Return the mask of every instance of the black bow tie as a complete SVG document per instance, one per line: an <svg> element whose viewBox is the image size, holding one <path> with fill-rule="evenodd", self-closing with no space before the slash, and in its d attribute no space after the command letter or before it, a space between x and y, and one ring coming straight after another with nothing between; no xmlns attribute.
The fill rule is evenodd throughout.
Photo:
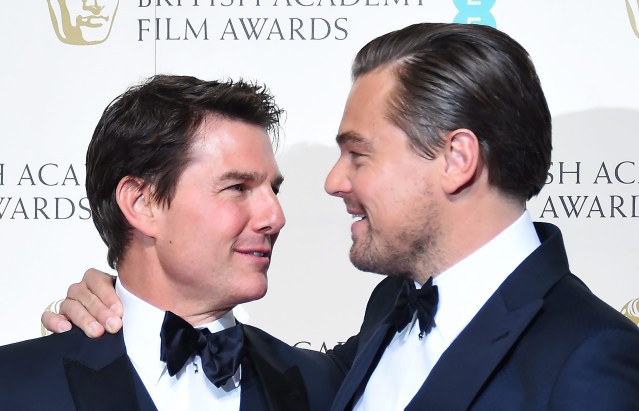
<svg viewBox="0 0 639 411"><path fill-rule="evenodd" d="M243 352L243 331L240 324L212 334L208 329L196 329L183 319L169 311L166 311L161 331L161 360L167 363L169 375L173 376L181 370L188 359L196 353L201 357L203 370L208 379L219 388L225 384L227 380L233 376L241 363Z"/></svg>
<svg viewBox="0 0 639 411"><path fill-rule="evenodd" d="M434 325L434 316L437 308L438 300L438 295L437 286L433 286L432 276L422 287L421 289L417 290L413 281L406 281L403 289L397 301L394 311L394 324L398 332L405 328L411 321L416 311L420 330L419 338L421 339L431 330Z"/></svg>

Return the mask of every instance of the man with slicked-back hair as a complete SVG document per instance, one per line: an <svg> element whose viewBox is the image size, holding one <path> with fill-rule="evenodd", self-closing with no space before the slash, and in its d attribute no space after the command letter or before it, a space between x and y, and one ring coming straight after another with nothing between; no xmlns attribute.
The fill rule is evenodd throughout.
<svg viewBox="0 0 639 411"><path fill-rule="evenodd" d="M487 26L427 23L414 25L377 37L360 50L353 65L353 84L336 139L342 153L325 181L327 192L344 200L348 213L353 214L351 260L358 269L388 275L372 293L359 335L334 351L342 356L356 356L331 410L486 410L639 410L639 329L589 291L570 271L560 229L551 224L531 222L525 203L543 188L551 160L551 116L535 68L524 48L504 33Z"/></svg>

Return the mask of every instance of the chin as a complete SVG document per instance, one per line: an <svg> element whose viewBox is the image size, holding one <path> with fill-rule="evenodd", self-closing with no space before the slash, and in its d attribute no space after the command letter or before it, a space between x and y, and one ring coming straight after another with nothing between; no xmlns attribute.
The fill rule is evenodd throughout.
<svg viewBox="0 0 639 411"><path fill-rule="evenodd" d="M266 295L268 287L268 281L264 275L260 281L252 281L252 284L246 284L242 291L243 297L244 302L248 302L258 300L262 298Z"/></svg>
<svg viewBox="0 0 639 411"><path fill-rule="evenodd" d="M256 293L253 296L255 301L256 300L263 298L266 294L268 289L268 285L266 281L265 281L263 285L263 286L258 289L256 289Z"/></svg>

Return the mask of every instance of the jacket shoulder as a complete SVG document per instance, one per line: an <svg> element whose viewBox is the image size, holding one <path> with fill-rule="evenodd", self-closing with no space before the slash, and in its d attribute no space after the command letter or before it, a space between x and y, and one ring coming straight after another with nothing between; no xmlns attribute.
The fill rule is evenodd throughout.
<svg viewBox="0 0 639 411"><path fill-rule="evenodd" d="M98 339L91 339L87 337L78 328L74 328L68 332L19 342L0 347L0 409L11 409L35 410L44 409L74 409L73 401L67 383L67 377L65 369L65 361L69 359L81 358L94 353L101 353L95 358L99 359L106 345L112 346L116 336L107 335Z"/></svg>
<svg viewBox="0 0 639 411"><path fill-rule="evenodd" d="M323 410L328 409L344 377L344 373L328 355L317 351L294 347L255 327L244 325L245 343L246 354L255 366L259 367L262 371L267 370L271 373L275 370L275 375L281 375L297 381L292 384L297 385L302 385L307 394L310 410ZM268 386L272 382L262 382L263 386Z"/></svg>

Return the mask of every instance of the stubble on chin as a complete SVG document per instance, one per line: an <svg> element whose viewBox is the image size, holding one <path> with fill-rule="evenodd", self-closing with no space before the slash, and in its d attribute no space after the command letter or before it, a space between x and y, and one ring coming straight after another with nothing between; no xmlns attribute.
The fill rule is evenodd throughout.
<svg viewBox="0 0 639 411"><path fill-rule="evenodd" d="M386 241L381 244L374 240L371 235L367 235L365 239L354 239L350 251L350 259L353 265L361 271L413 279L417 281L421 278L427 278L437 273L439 257L437 242L439 232L430 226L430 230L419 230L414 229L407 232L399 233L390 241Z"/></svg>

